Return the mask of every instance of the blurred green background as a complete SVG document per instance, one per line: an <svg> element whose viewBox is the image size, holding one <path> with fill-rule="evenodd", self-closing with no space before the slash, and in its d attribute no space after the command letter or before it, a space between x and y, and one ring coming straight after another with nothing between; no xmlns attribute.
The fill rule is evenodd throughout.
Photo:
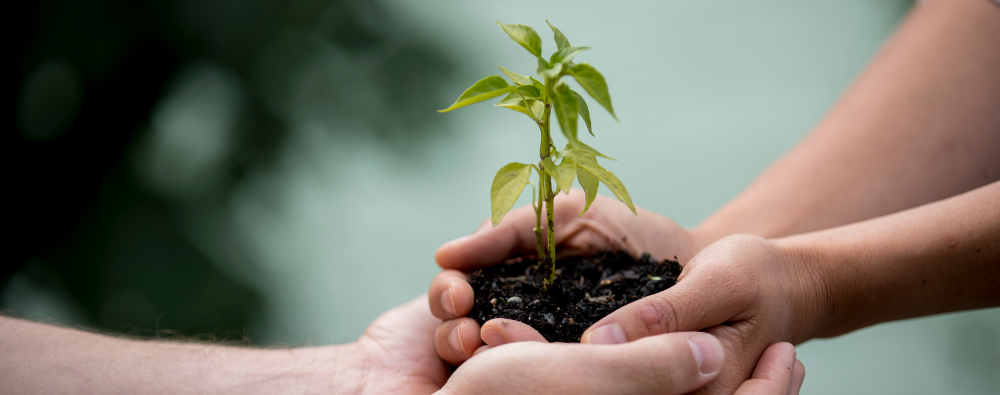
<svg viewBox="0 0 1000 395"><path fill-rule="evenodd" d="M148 337L193 337L259 344L327 344L351 341L382 311L422 293L437 270L432 255L439 244L472 231L489 214L489 182L501 164L531 159L538 133L515 113L480 105L445 115L435 113L481 76L499 74L498 64L526 74L534 71L535 62L494 24L495 20L533 25L543 34L546 54L554 47L544 26L547 17L576 44L595 47L578 58L596 65L608 79L621 124L595 110L593 146L622 160L607 164L629 188L635 202L691 227L727 201L810 129L862 68L910 7L910 1L486 2L390 0L180 1L45 0L31 3L20 22L23 34L12 41L16 72L7 74L7 93L14 102L3 138L13 182L12 233L0 280L2 305L6 313ZM994 309L881 325L835 339L808 342L798 348L808 372L803 393L995 393L1000 386L1000 312Z"/></svg>

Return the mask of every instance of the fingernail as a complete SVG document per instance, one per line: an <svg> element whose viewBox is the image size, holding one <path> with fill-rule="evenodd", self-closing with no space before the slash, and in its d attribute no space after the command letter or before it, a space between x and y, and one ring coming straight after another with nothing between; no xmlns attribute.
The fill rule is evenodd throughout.
<svg viewBox="0 0 1000 395"><path fill-rule="evenodd" d="M462 342L461 329L461 323L452 330L449 336L449 344L453 349L455 351L460 353L464 356L468 356L468 355Z"/></svg>
<svg viewBox="0 0 1000 395"><path fill-rule="evenodd" d="M701 333L690 336L688 339L697 362L701 373L707 375L713 374L719 371L723 362L723 349L721 344L714 336L707 334Z"/></svg>
<svg viewBox="0 0 1000 395"><path fill-rule="evenodd" d="M455 302L451 286L446 291L441 294L441 304L443 309L450 314L457 318Z"/></svg>
<svg viewBox="0 0 1000 395"><path fill-rule="evenodd" d="M483 341L490 346L494 347L505 344L504 340L501 336L498 331L490 327L487 327L482 330L481 336Z"/></svg>
<svg viewBox="0 0 1000 395"><path fill-rule="evenodd" d="M621 344L626 342L626 338L621 328L617 323L602 326L596 329L589 334L587 339L587 343L592 344Z"/></svg>

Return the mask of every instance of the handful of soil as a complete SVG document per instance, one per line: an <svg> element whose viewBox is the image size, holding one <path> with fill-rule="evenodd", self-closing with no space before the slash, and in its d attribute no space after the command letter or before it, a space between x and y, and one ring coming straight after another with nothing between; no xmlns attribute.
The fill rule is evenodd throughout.
<svg viewBox="0 0 1000 395"><path fill-rule="evenodd" d="M534 257L515 258L502 264L479 270L472 275L469 281L475 293L475 303L469 316L481 325L492 318L507 318L525 323L537 330L550 342L578 342L585 329L617 309L641 298L660 292L674 285L682 269L676 260L655 261L647 253L637 260L625 251L611 251L588 256L567 257L558 260L556 282L545 291L542 284L548 274L548 267L542 267Z"/></svg>

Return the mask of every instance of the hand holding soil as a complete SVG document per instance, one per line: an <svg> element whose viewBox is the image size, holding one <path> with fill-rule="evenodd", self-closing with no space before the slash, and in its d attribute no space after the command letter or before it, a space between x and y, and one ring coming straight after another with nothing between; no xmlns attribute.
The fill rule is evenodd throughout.
<svg viewBox="0 0 1000 395"><path fill-rule="evenodd" d="M771 240L749 235L732 235L710 245L689 260L675 287L628 305L602 319L582 335L584 343L615 344L632 342L650 336L681 331L704 330L720 339L729 357L717 378L698 392L730 393L754 381L746 381L767 347L777 342L799 343L812 338L835 336L881 322L998 305L1000 297L994 290L1000 279L996 264L1000 251L1000 181L970 192L895 214L829 230ZM499 319L488 322L481 328L472 318L458 318L472 310L472 292L462 271L445 270L431 283L430 306L435 316L447 320L436 329L435 342L439 356L455 364L498 345L526 341L545 341L533 328L519 322ZM444 246L437 256L460 256L464 246L495 246L494 257L517 250L517 231L499 227L481 230L469 238ZM623 229L639 233L643 223L631 228L606 216L598 222L588 224L587 229ZM673 224L651 213L653 225ZM623 221L637 217L622 215ZM579 240L598 240L581 236ZM444 260L455 267L457 262Z"/></svg>
<svg viewBox="0 0 1000 395"><path fill-rule="evenodd" d="M454 364L468 359L482 343L479 336L481 329L485 340L510 342L543 339L537 332L518 322L509 320L496 320L488 322L482 328L473 319L464 317L472 311L474 294L463 271L469 271L496 264L510 258L532 253L535 249L534 222L534 211L528 206L512 210L498 226L492 228L488 220L472 235L445 244L438 251L436 257L438 264L446 269L435 278L430 289L431 312L445 321L438 331L461 341L455 352L439 349L443 358ZM556 242L563 254L581 253L623 249L650 253L656 261L676 256L683 263L695 252L695 240L687 231L666 218L640 208L638 217L626 207L609 198L598 196L585 216L577 216L585 203L583 191L573 190L570 194L556 196L555 215Z"/></svg>
<svg viewBox="0 0 1000 395"><path fill-rule="evenodd" d="M814 323L820 306L816 295L820 287L803 266L793 261L792 257L773 242L754 236L734 234L708 246L687 263L676 286L623 307L600 320L584 333L582 342L593 344L616 344L664 333L702 330L715 336L722 342L730 359L718 378L706 387L708 393L731 393L743 384L753 370L760 355L770 346L778 342L800 343L808 338L806 328ZM803 369L800 361L796 368Z"/></svg>

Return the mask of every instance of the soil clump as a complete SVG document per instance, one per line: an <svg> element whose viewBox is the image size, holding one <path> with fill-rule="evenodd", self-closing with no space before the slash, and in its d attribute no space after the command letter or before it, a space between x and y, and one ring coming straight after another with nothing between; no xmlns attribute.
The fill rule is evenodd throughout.
<svg viewBox="0 0 1000 395"><path fill-rule="evenodd" d="M682 268L675 259L658 262L645 253L638 260L625 251L610 251L587 256L564 257L557 260L557 275L555 283L545 291L543 283L548 274L548 268L540 266L535 256L516 258L503 263L474 272L469 281L475 293L475 303L469 316L481 325L492 318L507 318L525 323L536 329L550 342L579 342L581 334L594 323L621 307L641 298L660 292L674 285Z"/></svg>

